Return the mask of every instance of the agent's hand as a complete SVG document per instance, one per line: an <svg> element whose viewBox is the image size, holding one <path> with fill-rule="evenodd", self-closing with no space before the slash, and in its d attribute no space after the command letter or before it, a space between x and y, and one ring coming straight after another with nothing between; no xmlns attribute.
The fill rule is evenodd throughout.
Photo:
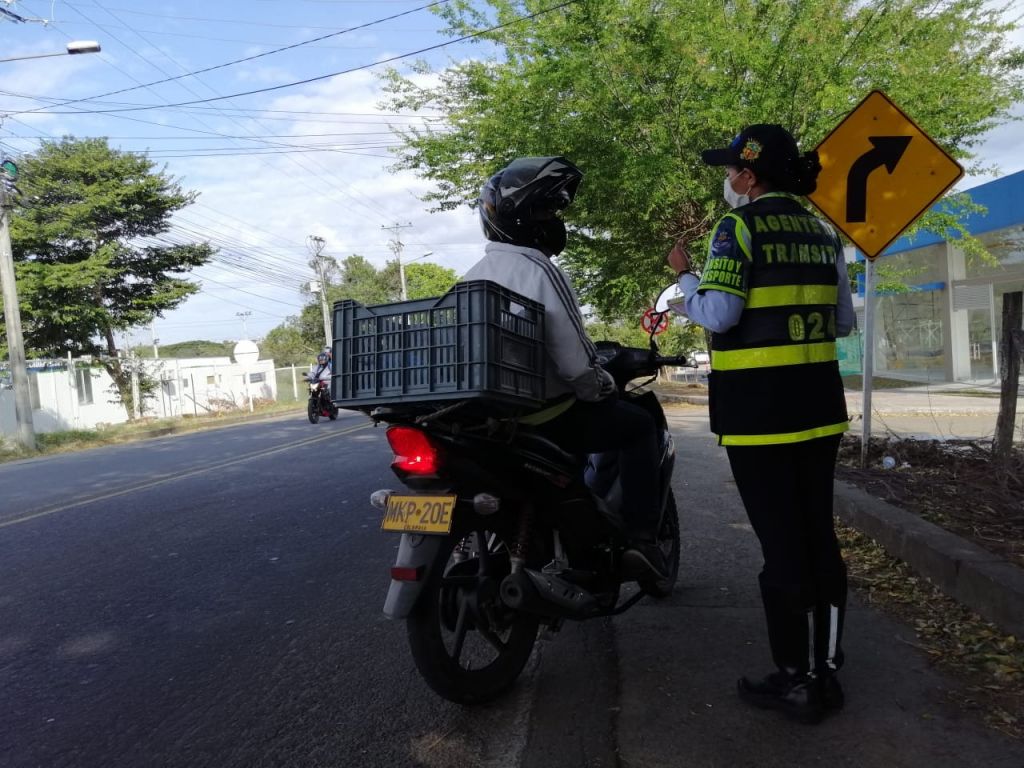
<svg viewBox="0 0 1024 768"><path fill-rule="evenodd" d="M677 241L667 257L667 261L669 265L677 274L691 270L691 263L687 252L681 241Z"/></svg>

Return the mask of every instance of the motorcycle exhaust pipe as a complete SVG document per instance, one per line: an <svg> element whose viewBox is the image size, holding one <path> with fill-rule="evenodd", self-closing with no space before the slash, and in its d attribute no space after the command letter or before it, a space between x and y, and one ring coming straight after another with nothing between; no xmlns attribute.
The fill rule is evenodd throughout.
<svg viewBox="0 0 1024 768"><path fill-rule="evenodd" d="M541 616L557 618L580 619L588 618L598 612L599 608L596 598L588 592L552 574L547 574L527 569L506 576L500 587L500 595L503 602L512 609Z"/></svg>

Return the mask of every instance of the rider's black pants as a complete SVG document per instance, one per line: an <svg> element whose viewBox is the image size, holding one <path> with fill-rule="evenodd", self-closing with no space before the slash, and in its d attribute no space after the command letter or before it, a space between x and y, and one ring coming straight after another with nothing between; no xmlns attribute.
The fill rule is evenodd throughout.
<svg viewBox="0 0 1024 768"><path fill-rule="evenodd" d="M578 401L565 412L551 421L539 426L537 431L569 452L579 454L620 450L620 472L623 501L623 515L629 527L629 534L636 538L652 539L656 532L660 517L660 493L658 485L658 453L656 424L650 413L639 406L616 398L609 398L596 402Z"/></svg>
<svg viewBox="0 0 1024 768"><path fill-rule="evenodd" d="M760 540L764 561L760 584L773 660L779 668L806 672L812 670L824 675L841 667L843 660L841 641L847 594L847 575L833 526L833 484L835 463L840 439L838 435L785 445L726 447L733 475L754 531ZM813 642L809 642L809 625L813 632Z"/></svg>

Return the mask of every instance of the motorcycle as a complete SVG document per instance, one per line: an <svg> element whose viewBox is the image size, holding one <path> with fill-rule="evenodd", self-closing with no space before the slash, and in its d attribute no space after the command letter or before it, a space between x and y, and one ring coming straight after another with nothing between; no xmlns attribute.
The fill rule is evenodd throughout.
<svg viewBox="0 0 1024 768"><path fill-rule="evenodd" d="M677 508L670 483L676 455L663 410L654 393L626 385L643 376L653 380L662 366L686 365L685 357L660 357L652 331L649 349L624 347L614 342L598 343L599 362L614 378L620 397L648 410L656 420L659 449L658 479L662 510L657 539L671 570L667 578L628 573L622 558L627 548L617 452L574 456L514 420L479 415L467 401L435 407L381 406L370 412L371 419L389 424L386 435L394 456L391 468L409 492L381 489L371 495L371 504L383 512L383 530L402 533L384 610L388 617L405 620L409 645L417 670L432 689L443 698L465 705L491 701L513 686L531 654L540 626L556 632L566 620L579 621L622 614L646 595L664 599L672 592L679 568L680 542ZM640 590L620 601L621 586L636 581Z"/></svg>
<svg viewBox="0 0 1024 768"><path fill-rule="evenodd" d="M309 398L307 406L307 413L310 423L317 424L322 416L326 416L332 421L337 419L339 410L337 406L331 401L330 386L327 381L311 379L308 375L304 375L309 387Z"/></svg>

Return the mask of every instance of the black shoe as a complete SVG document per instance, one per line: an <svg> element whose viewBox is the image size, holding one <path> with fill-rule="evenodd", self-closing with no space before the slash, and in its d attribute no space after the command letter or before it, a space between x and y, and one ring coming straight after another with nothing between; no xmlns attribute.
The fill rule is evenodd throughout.
<svg viewBox="0 0 1024 768"><path fill-rule="evenodd" d="M752 681L743 676L738 682L738 691L740 698L756 707L767 709L775 709L798 721L811 724L820 722L826 712L818 679L806 674L791 674L780 670L758 681Z"/></svg>
<svg viewBox="0 0 1024 768"><path fill-rule="evenodd" d="M653 577L658 580L669 578L669 570L664 554L657 543L653 541L633 541L622 557L622 568L624 575L634 579Z"/></svg>

